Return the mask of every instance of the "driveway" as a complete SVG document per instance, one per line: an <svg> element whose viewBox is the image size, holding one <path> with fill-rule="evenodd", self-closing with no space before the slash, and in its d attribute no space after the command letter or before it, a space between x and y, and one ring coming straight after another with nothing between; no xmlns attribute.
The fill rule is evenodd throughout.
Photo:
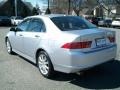
<svg viewBox="0 0 120 90"><path fill-rule="evenodd" d="M119 45L118 47L118 51L116 60L111 62L106 63L99 66L86 71L80 75L78 74L71 74L57 73L54 79L50 80L43 77L42 77L37 68L34 64L21 57L17 55L11 55L7 54L5 47L4 41L4 37L7 32L8 32L9 28L4 27L0 27L0 90L85 90L90 89L94 90L99 89L114 89L119 90L120 88L120 57L119 53L120 51L119 47L120 45L120 34L118 31L120 30L114 30L118 32L117 35L117 44Z"/></svg>

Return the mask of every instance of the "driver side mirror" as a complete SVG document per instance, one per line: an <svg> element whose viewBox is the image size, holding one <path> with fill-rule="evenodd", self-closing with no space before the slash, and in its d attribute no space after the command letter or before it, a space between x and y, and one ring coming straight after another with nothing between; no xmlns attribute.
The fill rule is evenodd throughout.
<svg viewBox="0 0 120 90"><path fill-rule="evenodd" d="M16 28L14 27L13 27L9 29L11 30L9 31L12 31L16 32Z"/></svg>

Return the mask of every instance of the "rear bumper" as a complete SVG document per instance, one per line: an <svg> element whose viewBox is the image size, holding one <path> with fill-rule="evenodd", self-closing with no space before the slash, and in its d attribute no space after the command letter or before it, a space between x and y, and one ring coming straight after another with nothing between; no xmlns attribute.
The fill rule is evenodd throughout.
<svg viewBox="0 0 120 90"><path fill-rule="evenodd" d="M112 24L113 27L120 27L120 24Z"/></svg>
<svg viewBox="0 0 120 90"><path fill-rule="evenodd" d="M83 53L75 51L73 52L72 50L71 52L69 51L70 52L67 51L63 53L62 53L61 62L59 62L59 63L55 65L55 69L58 71L64 72L67 73L72 73L87 69L95 66L109 61L115 58L116 56L116 45L109 48L106 48L102 50L98 50L93 52Z"/></svg>

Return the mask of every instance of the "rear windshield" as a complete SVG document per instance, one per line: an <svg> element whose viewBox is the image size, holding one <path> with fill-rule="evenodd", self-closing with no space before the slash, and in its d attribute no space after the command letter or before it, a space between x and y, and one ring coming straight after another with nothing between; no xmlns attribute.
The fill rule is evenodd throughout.
<svg viewBox="0 0 120 90"><path fill-rule="evenodd" d="M96 28L97 28L97 27L88 21L81 17L73 16L64 16L60 17L52 17L51 19L53 22L60 30L65 31L79 30L87 29Z"/></svg>

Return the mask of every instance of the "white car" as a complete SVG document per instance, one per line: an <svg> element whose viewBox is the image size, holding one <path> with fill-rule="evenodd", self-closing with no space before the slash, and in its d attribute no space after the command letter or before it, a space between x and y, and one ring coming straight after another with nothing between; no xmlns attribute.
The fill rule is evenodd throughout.
<svg viewBox="0 0 120 90"><path fill-rule="evenodd" d="M18 25L21 21L22 23L23 18L19 16L17 17L11 17L11 24L14 25Z"/></svg>
<svg viewBox="0 0 120 90"><path fill-rule="evenodd" d="M14 52L26 58L34 63L36 63L39 69L41 74L46 77L49 78L57 71L68 73L73 73L81 71L109 61L114 59L116 55L116 50L115 33L114 31L110 31L97 28L97 27L88 21L81 17L74 16L60 15L53 14L53 15L40 16L40 15L36 16L32 16L25 19L17 26L15 28L11 28L7 35L6 34L5 40L8 53L12 54L12 52Z"/></svg>
<svg viewBox="0 0 120 90"><path fill-rule="evenodd" d="M112 19L104 19L99 21L98 20L98 25L101 26L110 27L112 23Z"/></svg>
<svg viewBox="0 0 120 90"><path fill-rule="evenodd" d="M116 18L116 19L112 21L112 26L115 27L120 27L120 18Z"/></svg>

